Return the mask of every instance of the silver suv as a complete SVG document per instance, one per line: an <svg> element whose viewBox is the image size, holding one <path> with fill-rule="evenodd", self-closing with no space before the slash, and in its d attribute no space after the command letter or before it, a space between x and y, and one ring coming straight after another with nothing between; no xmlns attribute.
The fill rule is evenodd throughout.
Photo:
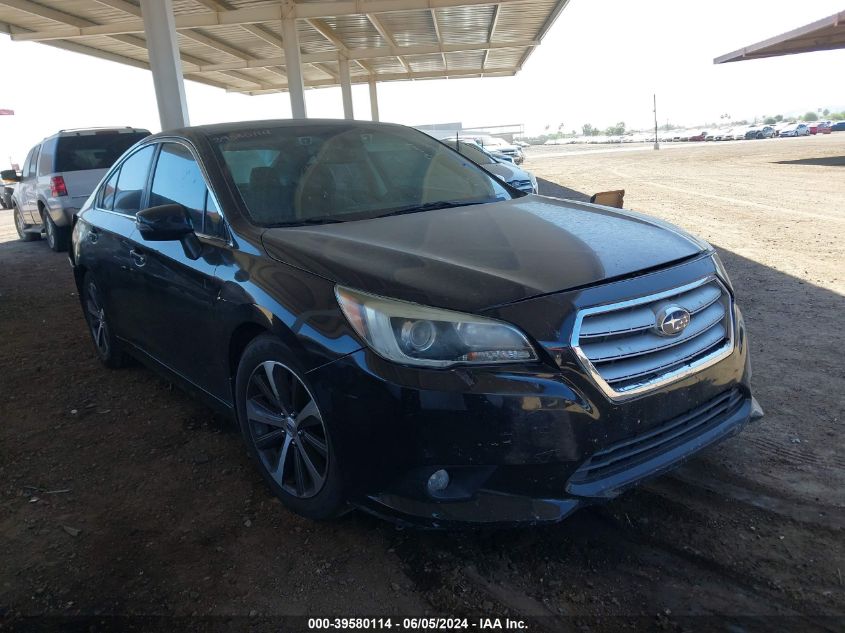
<svg viewBox="0 0 845 633"><path fill-rule="evenodd" d="M19 237L25 241L36 239L44 232L51 248L57 252L67 249L73 216L83 204L113 163L130 147L150 134L148 130L128 127L120 128L95 128L63 130L45 139L30 150L24 163L12 200L15 222Z"/></svg>

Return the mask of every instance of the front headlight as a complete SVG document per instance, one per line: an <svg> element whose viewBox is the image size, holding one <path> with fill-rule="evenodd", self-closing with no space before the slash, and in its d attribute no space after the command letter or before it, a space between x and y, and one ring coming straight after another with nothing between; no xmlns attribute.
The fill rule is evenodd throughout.
<svg viewBox="0 0 845 633"><path fill-rule="evenodd" d="M343 312L352 327L376 353L388 360L403 364L430 367L447 367L459 364L490 364L532 361L537 359L537 355L524 334L511 325L483 317L444 310L386 298L336 286L336 297Z"/></svg>

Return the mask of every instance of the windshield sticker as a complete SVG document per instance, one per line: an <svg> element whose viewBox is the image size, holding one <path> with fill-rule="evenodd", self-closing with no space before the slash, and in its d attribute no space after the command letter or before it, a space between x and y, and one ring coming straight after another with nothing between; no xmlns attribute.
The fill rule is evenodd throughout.
<svg viewBox="0 0 845 633"><path fill-rule="evenodd" d="M251 130L229 133L224 135L212 137L213 142L220 144L236 141L273 135L274 129L264 128L266 129Z"/></svg>

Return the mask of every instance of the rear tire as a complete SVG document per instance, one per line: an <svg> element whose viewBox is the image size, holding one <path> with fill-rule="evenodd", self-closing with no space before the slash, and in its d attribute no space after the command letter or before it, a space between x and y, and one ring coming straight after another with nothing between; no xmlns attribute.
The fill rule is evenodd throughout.
<svg viewBox="0 0 845 633"><path fill-rule="evenodd" d="M56 226L49 214L44 210L41 211L42 221L46 235L46 240L50 248L56 253L65 251L67 247L65 231Z"/></svg>
<svg viewBox="0 0 845 633"><path fill-rule="evenodd" d="M239 362L235 388L238 421L249 453L272 491L288 509L309 519L323 520L338 517L349 510L336 452L326 423L311 389L306 382L304 370L290 350L276 337L266 334L258 337L248 345Z"/></svg>
<svg viewBox="0 0 845 633"><path fill-rule="evenodd" d="M91 334L97 356L102 363L107 367L114 369L122 367L126 364L126 356L112 332L103 303L102 296L92 274L87 272L83 280L81 296L83 312Z"/></svg>
<svg viewBox="0 0 845 633"><path fill-rule="evenodd" d="M31 226L25 222L21 213L17 206L13 205L13 213L15 225L20 241L28 242L33 241L39 237L36 233L26 233L25 230Z"/></svg>

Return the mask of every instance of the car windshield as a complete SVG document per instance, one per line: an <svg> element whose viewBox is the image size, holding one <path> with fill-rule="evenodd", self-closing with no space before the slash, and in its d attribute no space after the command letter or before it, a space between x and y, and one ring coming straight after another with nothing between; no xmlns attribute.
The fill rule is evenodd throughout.
<svg viewBox="0 0 845 633"><path fill-rule="evenodd" d="M129 148L149 134L148 132L129 132L103 131L90 134L60 137L57 146L54 170L58 172L99 169L108 169Z"/></svg>
<svg viewBox="0 0 845 633"><path fill-rule="evenodd" d="M464 156L480 165L484 165L497 164L497 161L490 155L475 144L464 141L447 140L443 142L450 147L459 151Z"/></svg>
<svg viewBox="0 0 845 633"><path fill-rule="evenodd" d="M258 127L214 135L210 137L237 188L252 221L261 226L283 226L368 219L393 214L505 200L513 197L503 185L460 155L424 133L404 127L350 123L315 123L311 124Z"/></svg>

